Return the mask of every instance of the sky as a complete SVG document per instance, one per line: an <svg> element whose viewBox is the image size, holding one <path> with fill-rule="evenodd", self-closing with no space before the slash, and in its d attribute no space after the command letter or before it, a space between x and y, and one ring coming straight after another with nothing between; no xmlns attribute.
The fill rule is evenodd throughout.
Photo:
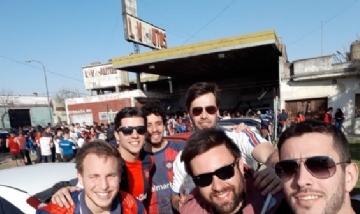
<svg viewBox="0 0 360 214"><path fill-rule="evenodd" d="M7 90L20 95L30 95L35 92L41 95L46 96L46 90L43 69L39 63L24 63L28 60L37 60L43 63L46 69L50 96L54 96L56 92L63 88L85 92L81 67L89 65L93 62L105 63L110 59L127 55L133 51L133 45L125 40L120 0L63 0L59 1L51 0L11 0L9 1L0 1L0 90ZM303 0L297 1L275 0L183 0L179 1L171 0L137 0L139 18L166 30L168 47L173 47L193 43L273 29L286 46L289 61L300 59L334 54L338 51L345 52L353 41L360 38L360 0ZM140 47L141 52L151 51L147 48ZM321 32L321 22L323 26Z"/></svg>

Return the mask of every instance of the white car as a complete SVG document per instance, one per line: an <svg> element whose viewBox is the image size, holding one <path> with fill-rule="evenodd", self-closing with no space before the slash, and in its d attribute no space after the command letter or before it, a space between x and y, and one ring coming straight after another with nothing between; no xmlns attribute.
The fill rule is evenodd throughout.
<svg viewBox="0 0 360 214"><path fill-rule="evenodd" d="M8 169L0 170L0 214L35 214L38 205L51 197L51 187L56 183L63 181L68 181L73 185L77 185L77 181L76 177L77 173L74 163L41 163L41 164L19 167Z"/></svg>

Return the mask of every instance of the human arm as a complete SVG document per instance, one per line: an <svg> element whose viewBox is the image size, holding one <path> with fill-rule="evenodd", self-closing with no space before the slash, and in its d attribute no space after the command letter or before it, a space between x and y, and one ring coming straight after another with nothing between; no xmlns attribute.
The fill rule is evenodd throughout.
<svg viewBox="0 0 360 214"><path fill-rule="evenodd" d="M62 207L64 206L68 208L74 203L71 196L71 192L80 191L81 189L80 187L76 186L72 186L70 182L64 181L56 183L53 187L52 186L51 193L52 193L51 202L58 205L58 206Z"/></svg>
<svg viewBox="0 0 360 214"><path fill-rule="evenodd" d="M185 198L184 193L182 193L182 185L184 181L187 174L184 167L184 163L180 161L180 157L182 153L183 152L179 152L173 163L173 181L171 185L172 192L171 195L171 203L173 208L179 212L181 203Z"/></svg>
<svg viewBox="0 0 360 214"><path fill-rule="evenodd" d="M10 140L6 139L6 148L9 148L9 141Z"/></svg>
<svg viewBox="0 0 360 214"><path fill-rule="evenodd" d="M268 193L274 193L278 192L281 188L280 184L281 180L277 177L275 171L273 167L278 161L278 153L274 146L256 133L247 130L241 133L227 133L228 136L233 139L238 146L246 163L251 167L255 167L253 163L259 162L263 164L268 167L266 169L255 173L254 178L255 180L254 185L257 189L261 190L263 195L265 195Z"/></svg>

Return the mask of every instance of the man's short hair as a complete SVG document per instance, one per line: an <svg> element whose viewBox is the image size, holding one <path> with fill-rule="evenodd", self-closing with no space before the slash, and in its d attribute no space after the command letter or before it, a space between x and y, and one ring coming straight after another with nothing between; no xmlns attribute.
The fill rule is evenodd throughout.
<svg viewBox="0 0 360 214"><path fill-rule="evenodd" d="M194 84L189 88L185 97L185 103L187 111L191 112L190 111L190 107L192 102L197 98L201 96L209 93L213 93L216 99L216 104L218 108L220 105L220 92L217 85L215 83L207 82L199 82Z"/></svg>
<svg viewBox="0 0 360 214"><path fill-rule="evenodd" d="M165 112L158 103L152 102L149 103L145 103L147 104L143 105L141 109L143 113L144 117L146 117L152 114L156 115L157 116L161 116L164 125L166 122L166 114Z"/></svg>
<svg viewBox="0 0 360 214"><path fill-rule="evenodd" d="M80 148L76 155L75 166L78 172L82 174L83 172L83 163L86 156L90 154L94 154L100 157L106 157L104 158L112 157L116 158L118 163L118 171L120 174L122 167L122 159L121 155L117 149L113 146L103 140L94 140L90 142L85 144L84 145L84 146Z"/></svg>
<svg viewBox="0 0 360 214"><path fill-rule="evenodd" d="M240 150L236 144L226 135L224 131L212 128L207 129L198 130L193 133L187 142L185 146L181 155L181 161L183 161L185 165L185 169L188 174L192 176L193 174L190 165L191 160L197 156L202 154L206 152L215 147L219 146L224 145L234 157L236 159L241 158L241 154Z"/></svg>
<svg viewBox="0 0 360 214"><path fill-rule="evenodd" d="M121 121L123 118L140 117L144 119L144 125L146 125L146 117L144 117L142 111L137 107L126 107L117 113L114 120L115 130L121 127Z"/></svg>
<svg viewBox="0 0 360 214"><path fill-rule="evenodd" d="M61 132L63 132L63 129L61 127L57 127L59 128L56 128L56 133Z"/></svg>
<svg viewBox="0 0 360 214"><path fill-rule="evenodd" d="M287 140L293 137L299 137L305 134L312 133L320 133L332 136L333 140L333 146L335 150L338 154L340 158L339 162L340 161L347 161L351 160L350 150L349 147L349 143L343 132L341 130L330 124L315 120L306 120L306 121L295 124L286 129L281 135L277 145L280 154L282 147ZM312 142L300 142L306 144Z"/></svg>

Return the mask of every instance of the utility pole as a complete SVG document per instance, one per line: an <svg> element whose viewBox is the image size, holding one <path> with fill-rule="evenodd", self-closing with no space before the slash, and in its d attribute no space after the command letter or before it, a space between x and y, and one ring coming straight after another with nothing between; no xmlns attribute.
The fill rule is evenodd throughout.
<svg viewBox="0 0 360 214"><path fill-rule="evenodd" d="M321 20L321 56L323 56L323 23Z"/></svg>

